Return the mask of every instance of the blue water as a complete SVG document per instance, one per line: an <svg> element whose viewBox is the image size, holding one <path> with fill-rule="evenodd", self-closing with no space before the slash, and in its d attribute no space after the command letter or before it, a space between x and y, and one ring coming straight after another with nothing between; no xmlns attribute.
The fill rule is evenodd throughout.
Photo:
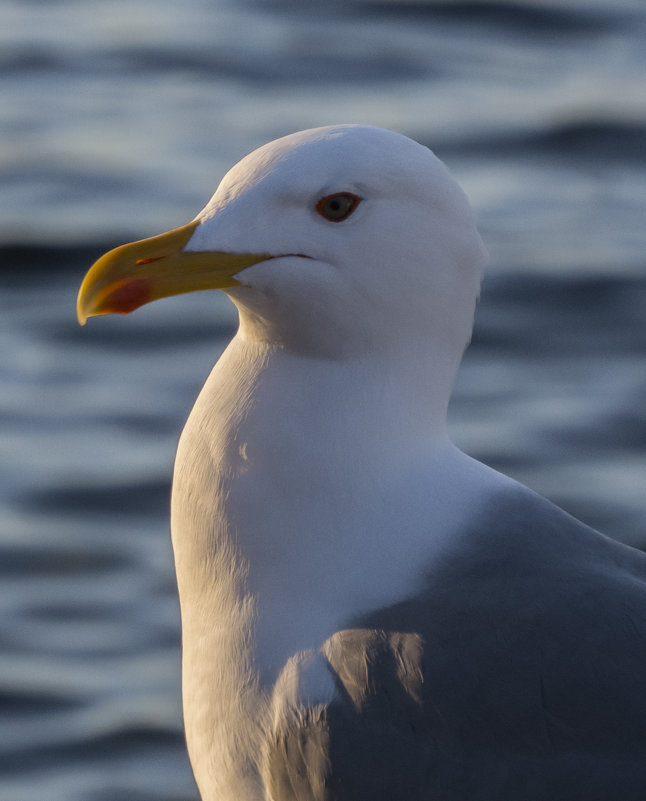
<svg viewBox="0 0 646 801"><path fill-rule="evenodd" d="M204 205L226 168L255 146L292 130L341 120L393 127L429 145L447 162L473 200L492 261L451 412L453 437L465 450L542 492L587 522L624 541L646 547L646 48L646 7L641 0L509 0L505 2L264 2L104 0L100 3L6 0L0 7L1 96L0 217L0 801L191 801L197 798L183 744L179 682L179 619L168 530L168 494L175 444L196 393L235 327L234 311L224 296L204 293L161 301L126 318L100 318L79 329L74 316L75 293L86 268L106 247L185 223Z"/></svg>

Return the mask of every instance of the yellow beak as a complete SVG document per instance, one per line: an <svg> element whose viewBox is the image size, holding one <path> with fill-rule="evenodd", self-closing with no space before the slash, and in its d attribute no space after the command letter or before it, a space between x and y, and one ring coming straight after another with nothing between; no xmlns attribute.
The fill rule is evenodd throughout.
<svg viewBox="0 0 646 801"><path fill-rule="evenodd" d="M261 254L244 254L215 251L183 252L183 248L189 241L200 221L195 221L163 234L121 246L111 250L94 263L83 280L77 299L77 316L80 324L84 325L88 317L112 313L128 313L153 300L183 293L208 289L222 289L240 284L233 276L245 268L272 257Z"/></svg>

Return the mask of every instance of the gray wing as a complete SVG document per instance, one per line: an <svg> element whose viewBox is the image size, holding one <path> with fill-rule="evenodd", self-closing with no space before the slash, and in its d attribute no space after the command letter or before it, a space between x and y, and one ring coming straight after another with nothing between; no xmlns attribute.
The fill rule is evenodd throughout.
<svg viewBox="0 0 646 801"><path fill-rule="evenodd" d="M521 801L611 801L643 801L646 795L646 558L641 553L600 536L528 490L493 500L487 523L469 538L474 547L456 552L433 570L424 593L394 606L373 612L327 640L318 655L334 680L337 694L330 702L312 706L294 703L274 728L267 744L264 773L273 801ZM299 666L304 681L313 662L305 660Z"/></svg>

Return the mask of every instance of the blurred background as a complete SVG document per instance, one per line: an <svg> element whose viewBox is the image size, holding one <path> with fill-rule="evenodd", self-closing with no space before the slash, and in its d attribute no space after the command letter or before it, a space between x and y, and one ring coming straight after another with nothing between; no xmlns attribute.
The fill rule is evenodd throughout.
<svg viewBox="0 0 646 801"><path fill-rule="evenodd" d="M642 0L410 0L265 0L75 0L3 0L0 6L0 260L0 799L11 801L195 801L197 797L183 743L179 675L179 618L168 529L168 494L176 441L198 390L235 327L234 308L218 293L202 293L158 302L130 317L94 319L82 330L75 321L75 295L86 269L106 248L187 222L203 207L228 167L259 144L294 130L341 121L388 126L432 146L471 196L491 258L471 349L467 352L451 412L452 436L464 450L524 482L611 536L646 547L646 48L646 7Z"/></svg>

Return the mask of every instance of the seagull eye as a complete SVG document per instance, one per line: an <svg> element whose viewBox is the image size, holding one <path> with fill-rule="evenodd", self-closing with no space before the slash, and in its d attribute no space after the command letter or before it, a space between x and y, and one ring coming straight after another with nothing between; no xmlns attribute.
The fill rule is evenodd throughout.
<svg viewBox="0 0 646 801"><path fill-rule="evenodd" d="M319 200L316 206L317 212L326 219L333 222L341 222L350 216L354 211L360 202L361 198L351 193L337 193L323 197Z"/></svg>

